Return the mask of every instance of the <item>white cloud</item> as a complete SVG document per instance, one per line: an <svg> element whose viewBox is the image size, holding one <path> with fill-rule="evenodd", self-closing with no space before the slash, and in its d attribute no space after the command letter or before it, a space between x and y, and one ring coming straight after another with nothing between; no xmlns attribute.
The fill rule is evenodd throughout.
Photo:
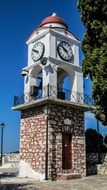
<svg viewBox="0 0 107 190"><path fill-rule="evenodd" d="M88 119L95 119L95 117L93 113L89 112L85 112L85 117L86 121Z"/></svg>
<svg viewBox="0 0 107 190"><path fill-rule="evenodd" d="M85 129L90 128L98 130L97 129L97 120L94 115L93 113L89 112L85 112L85 119L84 117L85 123ZM103 126L101 122L99 120L99 130L101 134L107 134L107 126Z"/></svg>
<svg viewBox="0 0 107 190"><path fill-rule="evenodd" d="M85 112L85 129L90 128L95 128L96 126L96 120L94 114L90 112Z"/></svg>

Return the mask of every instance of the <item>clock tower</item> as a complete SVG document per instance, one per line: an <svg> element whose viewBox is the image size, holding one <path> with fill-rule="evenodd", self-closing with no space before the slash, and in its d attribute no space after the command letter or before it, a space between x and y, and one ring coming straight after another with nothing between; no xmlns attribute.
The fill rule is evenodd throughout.
<svg viewBox="0 0 107 190"><path fill-rule="evenodd" d="M44 174L45 179L51 179L51 180L85 176L86 174L86 164L84 126L84 111L88 109L88 104L92 104L90 97L84 95L83 90L83 76L81 68L79 64L79 41L72 33L68 31L68 27L64 20L53 13L53 15L48 17L43 20L36 30L32 33L27 42L28 48L28 65L22 69L22 76L24 76L24 93L19 96L15 96L13 109L21 111L20 141L20 159L29 164L31 168L40 173ZM67 78L70 82L65 82Z"/></svg>

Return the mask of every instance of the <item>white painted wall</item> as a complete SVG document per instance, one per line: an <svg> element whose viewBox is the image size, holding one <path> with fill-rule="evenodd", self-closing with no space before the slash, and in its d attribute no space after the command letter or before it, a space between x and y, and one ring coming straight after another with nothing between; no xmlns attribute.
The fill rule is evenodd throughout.
<svg viewBox="0 0 107 190"><path fill-rule="evenodd" d="M47 64L43 69L43 94L45 97L48 96L48 88L47 87L49 83L50 86L50 91L51 89L50 93L52 97L57 97L57 68L54 69L53 65L49 60ZM56 95L55 93L56 91ZM53 89L55 90L52 90Z"/></svg>
<svg viewBox="0 0 107 190"><path fill-rule="evenodd" d="M77 72L75 71L74 81L73 82L71 96L71 101L76 102L83 103L84 101L83 100L84 96L83 93L83 76L82 72Z"/></svg>
<svg viewBox="0 0 107 190"><path fill-rule="evenodd" d="M49 56L49 38L50 36L48 32L45 36L43 36L38 40L34 39L36 40L32 42L33 43L28 44L28 66L29 66L35 63L32 59L31 55L32 49L36 42L37 44L38 41L43 43L45 47L44 54L43 56L45 57Z"/></svg>

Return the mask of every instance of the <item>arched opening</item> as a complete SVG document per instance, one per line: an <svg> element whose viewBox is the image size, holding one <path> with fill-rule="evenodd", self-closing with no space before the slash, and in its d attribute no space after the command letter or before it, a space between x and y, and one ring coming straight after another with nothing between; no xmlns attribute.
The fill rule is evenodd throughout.
<svg viewBox="0 0 107 190"><path fill-rule="evenodd" d="M72 74L71 76L68 72L61 68L58 68L57 73L57 97L60 99L67 100L71 100L71 94L73 79Z"/></svg>
<svg viewBox="0 0 107 190"><path fill-rule="evenodd" d="M30 83L30 96L34 97L34 99L37 99L42 97L42 91L43 93L42 87L43 89L42 85L43 87L42 82L43 84L43 78L42 69L39 65L35 67L31 70L30 75L31 78L29 79L31 80Z"/></svg>

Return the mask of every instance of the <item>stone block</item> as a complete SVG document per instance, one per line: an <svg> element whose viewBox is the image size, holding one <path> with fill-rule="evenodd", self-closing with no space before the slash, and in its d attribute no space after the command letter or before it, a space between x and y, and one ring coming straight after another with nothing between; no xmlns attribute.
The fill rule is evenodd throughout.
<svg viewBox="0 0 107 190"><path fill-rule="evenodd" d="M59 180L66 180L79 179L81 178L81 174L70 173L68 174L59 174L58 177Z"/></svg>

